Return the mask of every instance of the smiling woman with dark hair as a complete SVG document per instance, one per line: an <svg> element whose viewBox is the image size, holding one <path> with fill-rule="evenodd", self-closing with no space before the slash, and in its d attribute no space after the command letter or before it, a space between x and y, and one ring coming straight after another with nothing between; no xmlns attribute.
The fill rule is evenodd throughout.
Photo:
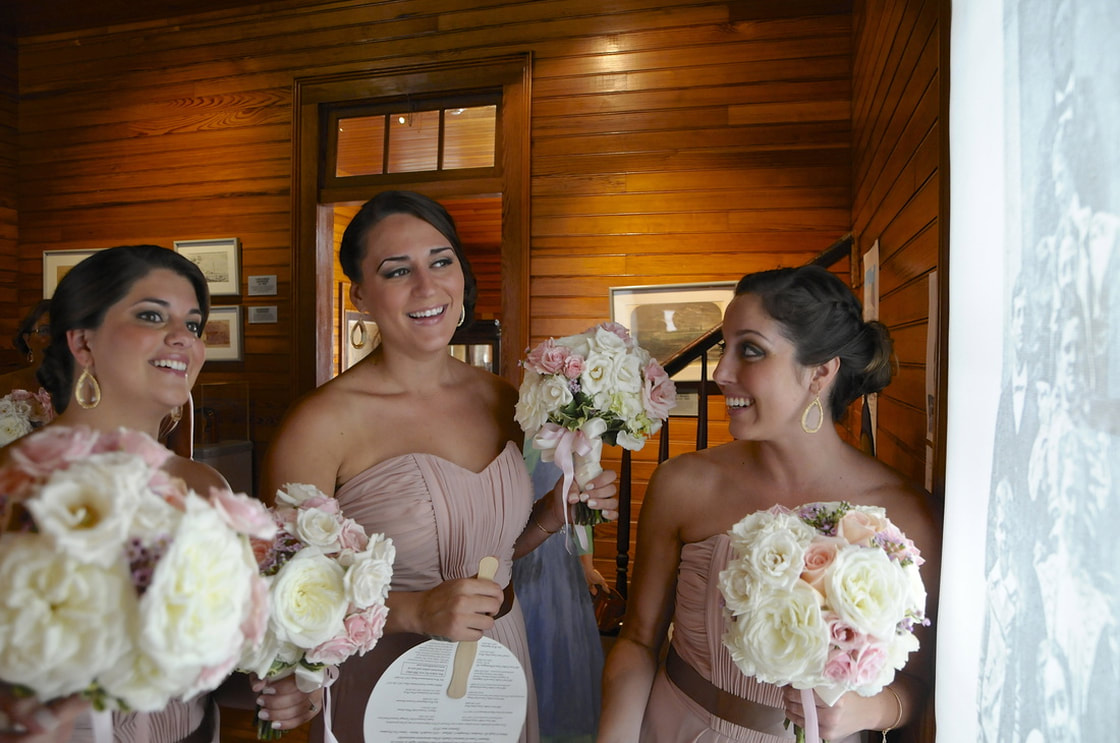
<svg viewBox="0 0 1120 743"><path fill-rule="evenodd" d="M123 427L157 437L163 417L182 408L206 358L202 335L210 306L205 278L194 264L169 249L150 245L116 247L99 251L75 266L58 284L51 304L51 332L39 378L54 400L59 414L50 425L83 426L103 434ZM89 704L75 696L43 704L0 683L0 743L85 743L96 739L93 720L83 713ZM218 740L217 712L213 696L202 696L186 701L174 701L160 712L112 713L113 738L120 743L205 743ZM286 730L312 718L320 703L295 688L294 677L270 683L273 692L262 694L263 705ZM211 486L229 488L223 477L208 465L172 455L162 468L199 494L209 494ZM24 439L0 450L0 465L29 440ZM247 689L242 689L238 706L252 707Z"/></svg>

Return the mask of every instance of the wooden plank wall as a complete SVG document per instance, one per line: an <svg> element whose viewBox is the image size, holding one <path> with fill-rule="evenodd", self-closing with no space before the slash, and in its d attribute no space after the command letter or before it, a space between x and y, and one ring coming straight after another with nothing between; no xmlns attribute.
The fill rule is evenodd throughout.
<svg viewBox="0 0 1120 743"><path fill-rule="evenodd" d="M245 326L245 361L213 363L203 372L203 381L245 380L251 389L250 433L261 456L293 394L289 362L293 323L291 274L292 82L297 77L449 57L478 57L530 50L534 55L532 154L531 340L581 330L608 315L608 286L724 280L758 268L803 262L848 230L850 215L850 17L844 3L793 3L783 17L766 3L658 0L485 3L451 0L380 3L279 0L244 11L229 10L86 31L20 38L20 306L28 306L38 296L42 250L226 236L241 238L244 275L277 274L278 297L240 297L241 304L277 304L279 324Z"/></svg>
<svg viewBox="0 0 1120 743"><path fill-rule="evenodd" d="M16 40L8 31L12 26L4 22L7 11L0 11L0 369L16 366L25 363L10 342L25 311L33 302L25 307L19 303L17 287L20 279L17 269L18 233L17 191L16 187L18 67Z"/></svg>
<svg viewBox="0 0 1120 743"><path fill-rule="evenodd" d="M878 401L878 457L920 483L925 482L926 455L926 375L937 371L926 366L926 343L929 326L929 275L938 268L942 226L940 222L940 153L945 122L939 121L942 86L940 51L942 33L947 32L936 0L857 0L853 12L854 44L852 99L853 159L852 175L854 255L859 256L879 240L881 316L892 332L900 372ZM853 259L853 285L862 287L861 260Z"/></svg>

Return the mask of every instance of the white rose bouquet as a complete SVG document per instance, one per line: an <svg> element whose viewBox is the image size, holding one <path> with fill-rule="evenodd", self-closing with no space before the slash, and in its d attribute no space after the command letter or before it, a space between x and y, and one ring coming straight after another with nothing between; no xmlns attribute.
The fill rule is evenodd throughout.
<svg viewBox="0 0 1120 743"><path fill-rule="evenodd" d="M50 422L54 416L54 410L48 391L41 389L35 393L25 390L17 389L0 398L0 446L4 446L26 435Z"/></svg>
<svg viewBox="0 0 1120 743"><path fill-rule="evenodd" d="M886 516L884 509L841 502L809 503L792 511L780 506L749 515L734 526L729 535L737 555L719 575L719 587L725 601L726 632L721 639L742 673L776 685L791 685L807 695L806 710L812 710L811 694L814 690L830 706L847 690L868 696L881 692L920 644L912 632L915 626L929 624L924 614L926 594L917 568L923 561L917 548ZM798 740L803 742L806 731L798 729ZM815 728L810 730L810 740L817 740Z"/></svg>
<svg viewBox="0 0 1120 743"><path fill-rule="evenodd" d="M267 581L271 610L263 644L240 659L239 667L262 678L282 678L295 673L297 685L304 693L328 686L335 680L331 670L353 655L363 655L375 646L382 635L388 613L386 604L396 551L391 539L381 534L367 535L362 526L341 514L337 501L308 484L287 484L277 492L277 507L271 511L278 531L272 539L253 542L260 571ZM258 736L262 741L278 738L284 731L273 730L266 721L258 721ZM329 715L329 701L324 707L324 716Z"/></svg>
<svg viewBox="0 0 1120 743"><path fill-rule="evenodd" d="M544 341L531 351L522 365L525 371L516 408L516 419L546 461L555 461L564 473L564 493L574 479L582 487L602 471L599 463L603 441L635 451L642 449L647 437L658 431L676 402L676 387L659 363L634 341L626 328L617 323L601 323L578 335ZM604 521L600 512L579 504L577 524L595 524Z"/></svg>
<svg viewBox="0 0 1120 743"><path fill-rule="evenodd" d="M51 426L28 437L14 450L0 474L0 679L47 700L80 693L98 710L160 711L171 699L184 699L215 689L232 670L245 650L262 640L267 614L267 595L257 570L248 535L266 537L276 530L264 506L246 496L212 488L208 501L159 468L171 453L146 434L123 429L102 434L83 427Z"/></svg>

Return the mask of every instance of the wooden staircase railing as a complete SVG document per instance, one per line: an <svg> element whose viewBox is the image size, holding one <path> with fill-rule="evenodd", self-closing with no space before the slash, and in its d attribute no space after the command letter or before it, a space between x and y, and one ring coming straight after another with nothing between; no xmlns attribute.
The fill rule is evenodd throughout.
<svg viewBox="0 0 1120 743"><path fill-rule="evenodd" d="M671 378L695 361L700 363L700 380L677 382L678 392L696 391L698 396L696 451L708 448L708 399L710 395L721 395L718 386L710 379L708 353L713 347L722 342L722 325L717 325L660 363ZM631 537L632 464L630 450L622 449L619 479L620 509L617 523L616 588L625 597L628 593L629 552ZM849 256L853 240L849 232L812 259L809 264L829 267ZM662 427L659 434L658 464L669 458L669 440L670 418Z"/></svg>

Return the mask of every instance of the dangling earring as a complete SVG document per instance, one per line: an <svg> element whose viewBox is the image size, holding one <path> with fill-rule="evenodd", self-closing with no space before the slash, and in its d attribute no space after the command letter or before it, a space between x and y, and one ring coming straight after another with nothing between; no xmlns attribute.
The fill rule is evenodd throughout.
<svg viewBox="0 0 1120 743"><path fill-rule="evenodd" d="M459 320L458 319L457 327L461 327L464 325L466 317L465 306L461 305Z"/></svg>
<svg viewBox="0 0 1120 743"><path fill-rule="evenodd" d="M368 340L368 335L364 320L360 320L351 328L349 336L350 344L356 349L360 349L364 347Z"/></svg>
<svg viewBox="0 0 1120 743"><path fill-rule="evenodd" d="M82 408L88 410L97 407L101 399L101 390L98 382L95 376L91 374L88 367L83 367L83 370L76 383L74 389L74 398ZM89 388L89 397L83 396L83 389L88 386Z"/></svg>
<svg viewBox="0 0 1120 743"><path fill-rule="evenodd" d="M176 429L180 422L183 414L183 407L180 406L172 408L168 415L161 422L160 429L157 438L161 440L172 433Z"/></svg>
<svg viewBox="0 0 1120 743"><path fill-rule="evenodd" d="M809 434L813 434L820 430L823 425L825 416L819 394L806 408L801 418L801 426L804 432ZM817 415L816 425L811 428L807 422L810 414L815 408Z"/></svg>
<svg viewBox="0 0 1120 743"><path fill-rule="evenodd" d="M28 351L27 356L27 361L29 365L33 364L34 362L34 355L33 351Z"/></svg>

